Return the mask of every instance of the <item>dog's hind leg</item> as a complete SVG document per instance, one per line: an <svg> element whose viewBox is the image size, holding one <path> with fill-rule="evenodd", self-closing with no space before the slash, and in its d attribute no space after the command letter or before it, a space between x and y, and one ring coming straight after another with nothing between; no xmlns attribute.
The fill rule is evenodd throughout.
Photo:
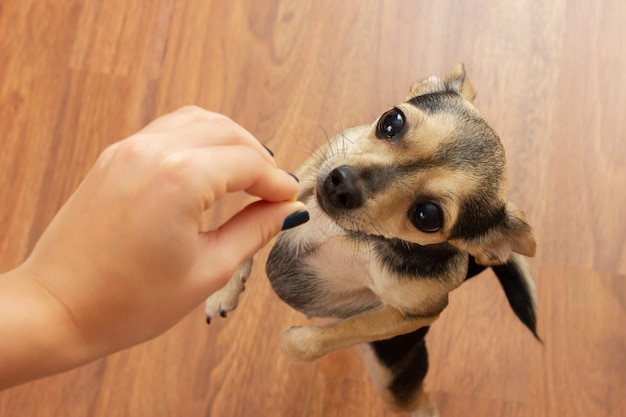
<svg viewBox="0 0 626 417"><path fill-rule="evenodd" d="M364 345L366 361L370 374L381 396L393 411L412 412L412 417L438 417L438 412L425 390L423 382L428 369L428 356L424 338L428 330L428 326L413 332L385 340L375 342Z"/></svg>

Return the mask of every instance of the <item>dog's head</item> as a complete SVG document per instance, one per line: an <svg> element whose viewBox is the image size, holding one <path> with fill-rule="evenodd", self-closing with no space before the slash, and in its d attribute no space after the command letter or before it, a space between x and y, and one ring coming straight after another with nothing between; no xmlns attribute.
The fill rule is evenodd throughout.
<svg viewBox="0 0 626 417"><path fill-rule="evenodd" d="M458 64L449 75L443 78L431 77L412 86L407 101L382 114L372 125L348 130L320 150L307 172L316 179L308 186L304 184L301 199L316 198L320 207L337 225L351 233L395 238L423 245L446 242L474 256L479 263L489 265L505 263L512 251L532 257L535 251L535 241L522 213L507 197L507 186L505 154L499 138L472 105L475 93L465 74L463 64Z"/></svg>

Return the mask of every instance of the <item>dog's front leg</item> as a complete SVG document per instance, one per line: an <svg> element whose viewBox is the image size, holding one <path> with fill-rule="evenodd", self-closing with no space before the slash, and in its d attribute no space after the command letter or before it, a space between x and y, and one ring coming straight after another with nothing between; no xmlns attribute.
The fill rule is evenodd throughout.
<svg viewBox="0 0 626 417"><path fill-rule="evenodd" d="M399 335L408 333L429 325L437 319L439 314L428 316L409 316L390 306L385 305L352 317L325 324L300 327L292 327L283 334L281 342L281 348L284 354L294 362L299 363L309 362L336 350L354 345L388 339Z"/></svg>
<svg viewBox="0 0 626 417"><path fill-rule="evenodd" d="M235 309L238 305L240 293L244 291L246 281L250 275L253 263L253 257L239 265L237 269L225 286L214 293L205 301L205 314L207 323L210 323L213 318L218 316L225 317L227 313Z"/></svg>

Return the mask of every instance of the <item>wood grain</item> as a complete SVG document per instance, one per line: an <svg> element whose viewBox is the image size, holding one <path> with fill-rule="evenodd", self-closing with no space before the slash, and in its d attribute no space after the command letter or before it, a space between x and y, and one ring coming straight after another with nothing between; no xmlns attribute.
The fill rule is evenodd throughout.
<svg viewBox="0 0 626 417"><path fill-rule="evenodd" d="M231 116L274 150L279 165L293 171L313 149L346 126L367 123L404 98L412 81L447 71L461 59L478 93L476 105L500 135L508 154L511 197L525 211L536 232L539 250L531 266L538 284L540 345L515 319L494 277L488 273L455 291L449 308L430 334L431 370L427 382L443 416L619 416L626 407L626 285L626 118L626 52L624 48L626 4L617 0L576 2L564 0L477 1L291 0L159 0L155 1L3 0L0 4L0 222L0 269L11 269L25 258L43 230L107 145L133 133L154 117L186 104L196 104ZM240 308L226 319L205 327L200 308L162 337L81 368L0 393L0 417L70 416L391 416L372 387L357 348L337 352L307 366L292 365L277 350L281 331L306 320L277 300L262 271L267 250L261 252Z"/></svg>

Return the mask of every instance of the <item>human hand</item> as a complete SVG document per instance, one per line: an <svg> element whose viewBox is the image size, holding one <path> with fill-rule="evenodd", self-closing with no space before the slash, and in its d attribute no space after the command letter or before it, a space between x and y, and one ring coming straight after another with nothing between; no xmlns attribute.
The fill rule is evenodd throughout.
<svg viewBox="0 0 626 417"><path fill-rule="evenodd" d="M193 107L187 107L159 118L134 135L107 148L83 182L56 216L20 269L35 280L65 312L90 355L101 356L152 338L165 331L226 282L239 263L252 255L278 233L286 216L305 208L301 202L285 202L297 192L297 182L291 175L277 168L274 159L252 135L226 117ZM217 230L203 233L200 228L202 214L224 196L239 190L261 199L247 206Z"/></svg>

